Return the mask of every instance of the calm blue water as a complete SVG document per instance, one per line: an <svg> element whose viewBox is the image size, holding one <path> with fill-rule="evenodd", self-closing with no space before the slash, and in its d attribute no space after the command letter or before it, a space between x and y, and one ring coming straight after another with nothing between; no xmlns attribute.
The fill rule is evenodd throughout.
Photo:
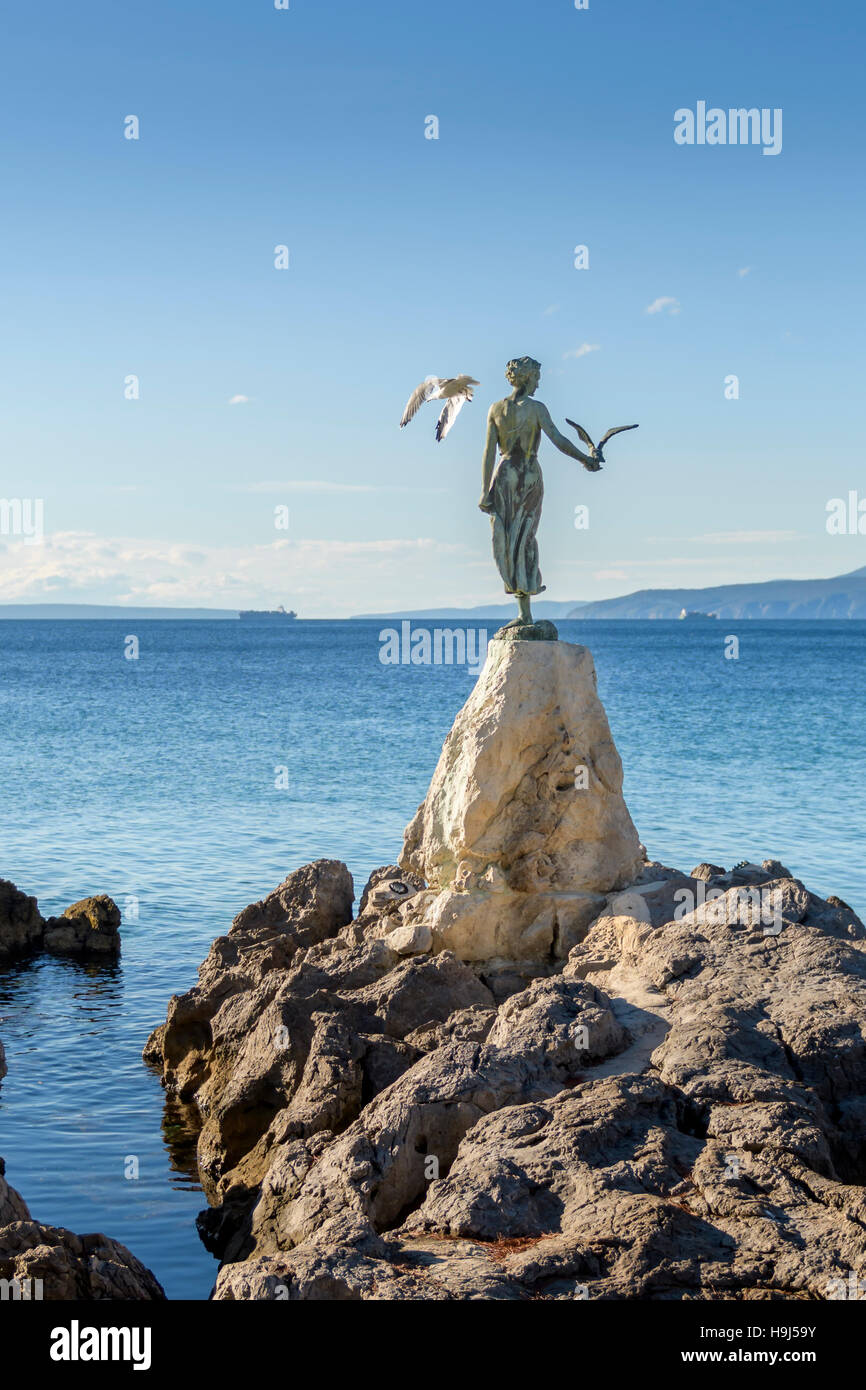
<svg viewBox="0 0 866 1390"><path fill-rule="evenodd" d="M46 915L93 891L138 900L138 919L125 915L120 965L94 968L44 957L0 971L0 1036L6 1045L9 1073L0 1086L0 1145L10 1179L42 1222L105 1232L129 1245L175 1297L206 1297L216 1270L193 1229L201 1199L183 1116L164 1116L164 1092L139 1058L146 1035L164 1017L168 997L189 987L211 941L245 904L260 897L306 860L328 855L348 862L359 892L370 869L395 859L405 825L422 799L443 739L473 683L468 672L455 668L380 665L377 623L300 622L283 627L212 622L18 622L0 622L0 774L4 791L0 844L0 873L37 897ZM572 622L559 624L561 637L591 646L612 728L624 762L629 809L652 856L688 869L704 858L727 865L744 858L778 857L820 893L833 892L866 913L866 756L863 748L866 623L756 623ZM134 630L141 640L138 662L123 659L124 637ZM724 660L723 638L739 633L740 659ZM288 768L288 790L275 789L275 767ZM138 1158L138 1179L123 1176L128 1156Z"/></svg>

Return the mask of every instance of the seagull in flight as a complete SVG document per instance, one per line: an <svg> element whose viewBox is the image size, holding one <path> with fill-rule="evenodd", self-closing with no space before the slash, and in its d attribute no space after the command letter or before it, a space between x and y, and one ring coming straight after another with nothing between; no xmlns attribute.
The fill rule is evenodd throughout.
<svg viewBox="0 0 866 1390"><path fill-rule="evenodd" d="M429 376L414 390L407 403L400 422L401 429L410 422L423 404L430 400L444 400L445 404L439 416L435 430L437 442L441 442L449 431L465 401L473 399L473 388L480 383L469 375L464 374L453 377L444 378Z"/></svg>
<svg viewBox="0 0 866 1390"><path fill-rule="evenodd" d="M638 424L611 428L604 435L596 447L586 430L580 425L566 417L566 422L577 431L580 438L592 450L592 457L600 463L605 462L603 451L604 446L609 439L617 433L638 428Z"/></svg>

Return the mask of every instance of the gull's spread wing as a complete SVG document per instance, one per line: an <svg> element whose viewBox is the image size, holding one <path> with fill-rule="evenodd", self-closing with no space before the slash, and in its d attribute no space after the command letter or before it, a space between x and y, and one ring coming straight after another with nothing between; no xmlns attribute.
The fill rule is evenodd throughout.
<svg viewBox="0 0 866 1390"><path fill-rule="evenodd" d="M617 433L637 428L638 424L626 426L615 427L608 430L600 441L598 448L600 451L608 440Z"/></svg>
<svg viewBox="0 0 866 1390"><path fill-rule="evenodd" d="M442 383L439 377L428 377L415 388L406 405L400 423L401 428L407 425L425 402L438 396Z"/></svg>
<svg viewBox="0 0 866 1390"><path fill-rule="evenodd" d="M566 422L577 431L580 439L593 450L595 447L592 440L584 428L580 425L566 417Z"/></svg>

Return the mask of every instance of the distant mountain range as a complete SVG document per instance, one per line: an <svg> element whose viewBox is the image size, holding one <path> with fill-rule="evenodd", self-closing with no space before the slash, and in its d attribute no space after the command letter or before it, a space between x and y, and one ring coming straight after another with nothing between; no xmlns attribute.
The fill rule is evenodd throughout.
<svg viewBox="0 0 866 1390"><path fill-rule="evenodd" d="M760 619L866 619L866 566L836 578L807 580L776 580L701 588L640 590L622 597L592 602L541 600L532 604L534 617L553 619L678 619L682 611L717 614L721 618ZM60 603L0 604L0 619L209 620L238 620L238 609L146 607ZM372 620L395 623L403 620L475 622L485 619L497 622L516 616L514 601L466 607L439 607L353 615L353 620Z"/></svg>
<svg viewBox="0 0 866 1390"><path fill-rule="evenodd" d="M580 619L677 619L683 610L717 614L721 618L744 619L866 619L866 566L837 578L809 580L773 580L764 582L735 584L706 588L640 590L627 596L583 604L572 609L567 616Z"/></svg>
<svg viewBox="0 0 866 1390"><path fill-rule="evenodd" d="M50 604L32 603L28 604L0 604L0 620L8 619L149 620L175 619L180 620L238 620L238 609L130 607L123 605L98 605L63 603ZM354 615L352 620L400 621L404 619L417 620L476 620L484 617L499 621L515 616L516 606L512 603L482 605L472 608L434 608L378 614ZM572 600L563 602L543 601L533 605L533 612L539 617L563 619L580 604Z"/></svg>
<svg viewBox="0 0 866 1390"><path fill-rule="evenodd" d="M497 620L508 620L516 615L516 600L505 603L491 603L468 608L448 607L432 607L419 610L353 615L353 620L369 620L386 621L417 620L432 621L489 618ZM580 601L545 601L533 602L532 607L533 616L550 619L564 619L574 610L582 607Z"/></svg>

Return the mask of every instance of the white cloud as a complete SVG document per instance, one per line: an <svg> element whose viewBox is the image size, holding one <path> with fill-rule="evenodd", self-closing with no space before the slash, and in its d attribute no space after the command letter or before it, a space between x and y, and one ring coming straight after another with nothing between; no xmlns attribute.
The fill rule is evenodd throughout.
<svg viewBox="0 0 866 1390"><path fill-rule="evenodd" d="M609 580L627 580L628 576L625 571L616 569L604 569L594 572L593 578L600 581Z"/></svg>
<svg viewBox="0 0 866 1390"><path fill-rule="evenodd" d="M585 342L578 347L568 351L563 354L564 359L574 358L577 359L589 354L600 350L600 345L596 344L591 344Z"/></svg>
<svg viewBox="0 0 866 1390"><path fill-rule="evenodd" d="M752 268L748 266L738 270L737 273L740 278L743 278L749 274Z"/></svg>
<svg viewBox="0 0 866 1390"><path fill-rule="evenodd" d="M280 539L261 545L201 545L140 538L102 538L89 532L48 533L40 546L10 544L0 551L0 581L4 603L37 602L104 603L137 606L207 606L226 608L285 603L307 616L394 609L396 593L408 607L420 607L429 600L430 579L446 568L454 590L441 601L458 603L467 561L476 557L467 547L428 538L341 541Z"/></svg>
<svg viewBox="0 0 866 1390"><path fill-rule="evenodd" d="M249 403L250 399L248 396L241 394L235 394L228 402L229 405L236 405Z"/></svg>
<svg viewBox="0 0 866 1390"><path fill-rule="evenodd" d="M680 302L675 297L667 296L656 298L645 310L648 315L652 315L663 312L666 308L670 316L680 314L681 308Z"/></svg>
<svg viewBox="0 0 866 1390"><path fill-rule="evenodd" d="M544 315L548 316L558 312L560 307L559 304L552 304L547 307L544 311Z"/></svg>

